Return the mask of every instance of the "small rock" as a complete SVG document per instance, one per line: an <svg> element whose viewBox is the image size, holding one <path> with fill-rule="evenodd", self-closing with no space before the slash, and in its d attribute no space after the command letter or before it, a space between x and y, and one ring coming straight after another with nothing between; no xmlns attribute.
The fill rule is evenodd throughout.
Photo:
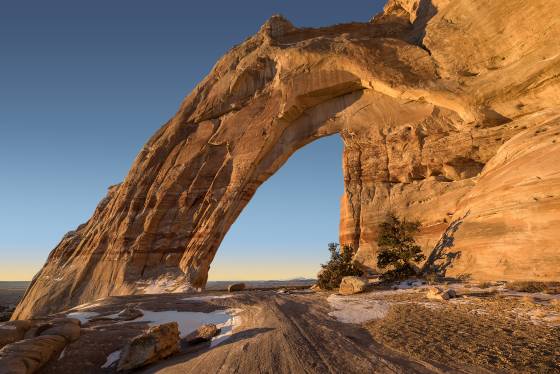
<svg viewBox="0 0 560 374"><path fill-rule="evenodd" d="M180 342L179 331L177 321L151 327L148 331L141 335L135 337L123 348L117 369L119 371L128 370L140 367L150 363L156 362L173 354L180 350Z"/></svg>
<svg viewBox="0 0 560 374"><path fill-rule="evenodd" d="M277 290L277 293L284 294L286 294L290 292L285 288L281 288Z"/></svg>
<svg viewBox="0 0 560 374"><path fill-rule="evenodd" d="M120 312L118 314L119 319L126 321L134 320L135 319L143 316L143 312L140 310L134 307L129 306L124 309Z"/></svg>
<svg viewBox="0 0 560 374"><path fill-rule="evenodd" d="M321 291L321 287L320 289L319 285L315 284L311 286L310 289L312 291L317 292Z"/></svg>
<svg viewBox="0 0 560 374"><path fill-rule="evenodd" d="M190 334L186 337L184 339L187 343L193 345L209 341L215 336L219 333L220 329L217 328L215 324L206 324L201 326L195 331Z"/></svg>
<svg viewBox="0 0 560 374"><path fill-rule="evenodd" d="M243 283L237 283L229 285L228 290L230 292L243 291L245 288L245 284Z"/></svg>
<svg viewBox="0 0 560 374"><path fill-rule="evenodd" d="M438 287L430 287L427 292L426 296L428 299L443 300L448 300L457 296L456 291L452 289L444 290Z"/></svg>
<svg viewBox="0 0 560 374"><path fill-rule="evenodd" d="M366 288L368 283L366 279L360 277L354 276L347 276L343 277L339 287L339 293L342 295L349 295L358 293L363 292Z"/></svg>

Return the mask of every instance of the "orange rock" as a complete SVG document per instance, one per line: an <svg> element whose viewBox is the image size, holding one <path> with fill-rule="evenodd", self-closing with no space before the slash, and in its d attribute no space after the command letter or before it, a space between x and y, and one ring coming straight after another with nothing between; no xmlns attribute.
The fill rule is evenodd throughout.
<svg viewBox="0 0 560 374"><path fill-rule="evenodd" d="M122 184L111 187L89 221L62 238L12 316L21 319L48 313L109 295L197 290L205 286L210 265L225 234L256 191L299 148L323 136L339 133L344 142L343 167L345 191L341 201L340 242L359 249L355 260L375 271L377 226L388 210L424 224L418 239L435 272L485 279L559 279L560 163L560 46L555 35L560 35L560 8L553 1L469 0L420 2L415 0L390 0L382 13L368 23L355 23L315 29L298 29L280 16L272 17L257 34L230 50L184 101L177 112L143 147Z"/></svg>

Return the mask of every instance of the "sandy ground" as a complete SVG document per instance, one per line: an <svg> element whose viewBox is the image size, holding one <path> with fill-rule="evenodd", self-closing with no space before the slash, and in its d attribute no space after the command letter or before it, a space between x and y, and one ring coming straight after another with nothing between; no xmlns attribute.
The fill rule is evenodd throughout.
<svg viewBox="0 0 560 374"><path fill-rule="evenodd" d="M232 332L221 341L183 349L181 353L138 371L145 373L462 373L560 373L560 304L557 296L516 294L501 291L466 289L458 290L460 297L449 301L426 300L426 288L418 287L409 289L375 291L346 297L327 292L315 293L299 290L284 294L273 290L256 290L230 294L208 292L200 296L177 294L112 297L67 311L77 313L85 322L80 339L68 346L58 360L53 360L43 369L42 373L113 373L116 367L107 365L107 358L123 347L127 340L146 329L150 321L140 320L124 323L105 318L131 305L156 315L167 315L168 310L179 319L184 311L205 313L237 310Z"/></svg>
<svg viewBox="0 0 560 374"><path fill-rule="evenodd" d="M533 298L505 297L497 295L485 295L465 297L445 302L425 302L422 295L408 294L393 305L386 317L366 324L373 338L380 343L397 349L402 352L438 365L442 363L456 371L481 372L534 373L560 372L560 306L556 304L534 302Z"/></svg>

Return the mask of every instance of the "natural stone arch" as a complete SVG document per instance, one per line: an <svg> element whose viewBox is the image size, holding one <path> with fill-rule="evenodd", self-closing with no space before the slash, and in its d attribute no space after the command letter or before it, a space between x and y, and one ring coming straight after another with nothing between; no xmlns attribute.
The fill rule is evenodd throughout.
<svg viewBox="0 0 560 374"><path fill-rule="evenodd" d="M549 157L543 175L535 188L557 189L555 169L560 152L543 138L529 138L528 131L559 127L558 110L550 109L560 105L554 86L558 81L558 65L554 56L534 64L533 56L558 49L556 43L522 44L501 64L490 54L510 52L511 39L501 44L489 39L497 23L506 25L529 22L522 12L510 12L504 20L497 11L513 6L504 0L476 5L472 1L436 2L437 15L421 15L412 0L391 0L382 14L367 24L350 24L318 29L297 29L281 17L272 17L257 34L227 53L185 100L176 115L151 138L138 155L123 184L111 187L107 196L99 205L90 220L63 238L34 280L13 318L27 318L110 295L146 292L146 286L159 281L162 291L197 289L205 285L208 267L223 236L258 187L299 148L321 136L338 133L343 137L345 190L341 211L341 241L359 247L357 259L366 266L374 263L376 225L389 209L421 220L425 227L419 239L428 253L451 223L475 207L457 233L464 239L458 246L468 254L455 270L485 277L506 276L511 279L523 278L527 272L551 279L560 277L558 252L550 246L559 236L549 231L558 219L555 197L539 200L548 213L546 220L529 227L510 223L506 206L493 205L500 218L489 218L488 202L505 190L490 190L485 180L510 180L509 187L522 185L522 180L500 178L502 171L514 166L523 177L531 172L529 149ZM516 257L530 260L502 263L504 250L500 243L511 239L513 232L547 237L543 244L550 262L541 269L532 271L528 241L512 242L508 249ZM537 30L530 35L550 35L555 26L556 9L544 0L539 1ZM526 203L519 204L515 193L506 196L509 212L527 211ZM464 16L485 21L451 29L449 21ZM490 221L497 229L485 232L480 228Z"/></svg>

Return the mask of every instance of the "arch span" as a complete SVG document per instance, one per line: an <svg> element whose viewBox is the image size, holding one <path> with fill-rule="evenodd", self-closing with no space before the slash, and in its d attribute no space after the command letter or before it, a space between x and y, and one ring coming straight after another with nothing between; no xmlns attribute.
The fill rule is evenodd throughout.
<svg viewBox="0 0 560 374"><path fill-rule="evenodd" d="M425 18L410 1L391 0L383 13L367 24L350 24L318 29L298 29L279 16L272 17L257 34L229 51L184 101L176 115L155 134L141 150L122 184L111 187L90 220L63 238L29 288L12 318L27 318L110 295L157 291L168 292L204 288L210 263L224 235L260 185L299 148L320 137L338 132L344 141L343 170L345 187L341 210L340 241L358 247L357 260L367 267L375 263L376 226L389 209L422 221L424 228L419 240L428 252L453 220L473 203L479 213L471 212L459 230L467 256L459 269L479 274L479 256L468 247L483 249L484 262L502 270L495 275L521 279L531 263L500 261L510 250L520 258L532 248L530 241L513 240L513 234L545 235L544 249L549 263L534 274L557 279L560 259L554 245L560 238L549 229L558 223L557 194L538 200L548 211L548 218L531 225L511 225L502 212L506 206L488 204L480 195L496 196L497 191L481 182L485 178L500 178L503 168L531 167L528 156L522 164L512 164L511 153L523 154L526 143L555 162L544 163L541 180L531 188L557 188L555 168L559 160L555 146L538 137L519 143L525 133L543 125L538 135L558 125L558 95L554 95L559 75L554 43L527 44L511 49L512 40L497 40L513 33L496 34L494 21L508 25L530 21L532 35L553 35L557 9L544 0L527 15L521 6L504 17L500 10L515 6L504 0L473 5L472 1L436 2L436 13ZM522 181L512 179L509 210L530 211L518 197L527 192ZM457 25L448 21L465 17L474 22ZM490 230L482 229L492 216ZM497 48L507 57L497 59ZM499 243L510 243L506 252ZM531 56L539 56L538 65Z"/></svg>

